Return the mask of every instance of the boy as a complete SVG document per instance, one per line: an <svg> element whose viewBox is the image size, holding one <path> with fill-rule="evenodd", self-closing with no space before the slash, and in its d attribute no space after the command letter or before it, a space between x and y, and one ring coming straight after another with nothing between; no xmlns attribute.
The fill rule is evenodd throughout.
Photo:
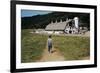
<svg viewBox="0 0 100 73"><path fill-rule="evenodd" d="M49 37L47 41L48 47L48 52L51 53L52 46L52 42L51 35L49 35Z"/></svg>

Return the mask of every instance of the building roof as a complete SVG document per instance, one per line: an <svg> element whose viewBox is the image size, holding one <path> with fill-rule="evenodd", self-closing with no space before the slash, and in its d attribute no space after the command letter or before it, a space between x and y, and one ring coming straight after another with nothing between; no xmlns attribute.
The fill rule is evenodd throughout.
<svg viewBox="0 0 100 73"><path fill-rule="evenodd" d="M64 30L67 24L73 20L71 19L68 20L63 22L62 21L60 22L51 23L46 26L45 30Z"/></svg>

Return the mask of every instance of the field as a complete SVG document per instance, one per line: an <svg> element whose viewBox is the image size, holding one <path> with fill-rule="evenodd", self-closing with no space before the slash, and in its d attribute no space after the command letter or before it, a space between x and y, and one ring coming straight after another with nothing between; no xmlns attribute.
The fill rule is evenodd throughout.
<svg viewBox="0 0 100 73"><path fill-rule="evenodd" d="M53 47L60 51L60 52L64 57L66 61L69 60L80 60L86 57L89 57L90 53L90 38L88 37L70 36L64 36L52 35L53 43ZM43 52L46 48L46 46L48 35L37 34L33 33L33 34L29 32L33 31L30 29L23 29L21 33L21 62L27 63L28 62L36 62L40 59L41 59Z"/></svg>
<svg viewBox="0 0 100 73"><path fill-rule="evenodd" d="M90 42L89 44L90 40L89 42L89 37L81 37L71 36L73 37L69 36L54 36L53 41L54 39L54 47L60 50L61 52L64 56L66 60L79 60L84 58L82 57L88 57L90 53Z"/></svg>
<svg viewBox="0 0 100 73"><path fill-rule="evenodd" d="M44 47L45 49L46 41L47 37L43 35L31 34L30 31L32 30L29 29L27 30L22 30L22 34L20 35L22 35L21 40L22 38L21 43L21 62L34 62L41 58L43 51Z"/></svg>

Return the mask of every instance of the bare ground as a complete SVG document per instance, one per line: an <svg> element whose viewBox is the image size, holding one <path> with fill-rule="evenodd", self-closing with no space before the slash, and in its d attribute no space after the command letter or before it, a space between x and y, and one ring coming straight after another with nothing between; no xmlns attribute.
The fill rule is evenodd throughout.
<svg viewBox="0 0 100 73"><path fill-rule="evenodd" d="M47 47L46 50L45 48L41 59L39 60L38 61L38 62L42 62L55 61L65 61L65 60L64 56L60 53L60 51L54 48L53 48L51 53L49 53ZM84 57L80 60L89 60L90 58L88 55L87 57Z"/></svg>
<svg viewBox="0 0 100 73"><path fill-rule="evenodd" d="M65 59L63 55L60 55L62 54L58 51L60 50L58 50L54 48L53 48L51 53L49 53L47 47L44 51L44 52L41 59L38 61L42 62L55 61L64 61Z"/></svg>

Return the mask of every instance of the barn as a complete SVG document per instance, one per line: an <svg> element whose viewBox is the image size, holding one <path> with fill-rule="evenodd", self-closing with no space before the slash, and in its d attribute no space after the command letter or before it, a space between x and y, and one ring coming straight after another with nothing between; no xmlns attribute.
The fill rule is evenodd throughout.
<svg viewBox="0 0 100 73"><path fill-rule="evenodd" d="M65 33L68 34L73 34L78 33L79 27L78 17L73 18L75 19L68 19L68 17L66 21L59 20L61 21L59 22L55 21L57 22L52 22L46 26L45 31L47 31L47 33L52 34L52 33L57 34Z"/></svg>

